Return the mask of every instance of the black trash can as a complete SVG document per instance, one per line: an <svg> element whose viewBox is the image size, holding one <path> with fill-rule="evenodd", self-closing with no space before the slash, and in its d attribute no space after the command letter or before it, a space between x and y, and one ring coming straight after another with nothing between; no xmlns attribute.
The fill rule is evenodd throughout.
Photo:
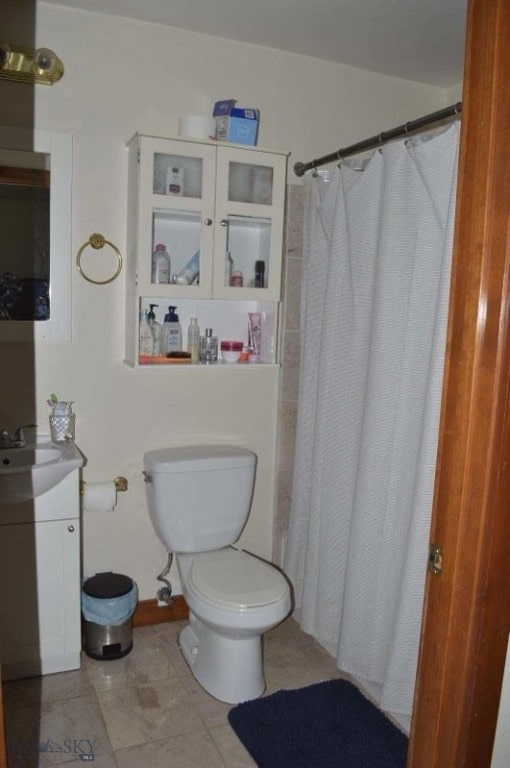
<svg viewBox="0 0 510 768"><path fill-rule="evenodd" d="M132 649L132 615L136 607L137 595L136 584L127 576L111 572L103 572L87 579L82 585L82 610L84 629L83 649L88 656L100 660L118 659L128 654Z"/></svg>

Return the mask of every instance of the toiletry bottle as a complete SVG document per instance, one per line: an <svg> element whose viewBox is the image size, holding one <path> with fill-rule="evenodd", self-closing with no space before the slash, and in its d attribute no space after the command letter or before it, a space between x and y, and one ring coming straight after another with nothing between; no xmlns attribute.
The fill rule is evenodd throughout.
<svg viewBox="0 0 510 768"><path fill-rule="evenodd" d="M191 354L191 363L197 363L200 359L200 332L198 324L198 318L194 317L191 317L188 329L188 347L187 351Z"/></svg>
<svg viewBox="0 0 510 768"><path fill-rule="evenodd" d="M205 336L200 337L200 358L201 362L209 363L216 362L218 357L218 337L213 336L212 328L207 328Z"/></svg>
<svg viewBox="0 0 510 768"><path fill-rule="evenodd" d="M166 284L170 283L170 258L166 250L165 245L160 243L155 246L155 249L152 255L152 261L151 282L154 284Z"/></svg>
<svg viewBox="0 0 510 768"><path fill-rule="evenodd" d="M200 251L196 251L183 269L177 274L176 281L178 284L185 285L190 285L199 277L200 263Z"/></svg>
<svg viewBox="0 0 510 768"><path fill-rule="evenodd" d="M152 356L153 352L153 338L152 333L148 319L148 311L144 309L140 311L139 328L139 356Z"/></svg>
<svg viewBox="0 0 510 768"><path fill-rule="evenodd" d="M225 267L225 286L230 286L232 277L233 265L233 260L231 254L227 250L226 254Z"/></svg>
<svg viewBox="0 0 510 768"><path fill-rule="evenodd" d="M165 315L164 322L161 329L161 354L166 355L171 352L180 351L182 350L182 331L178 316L175 312L176 308L175 306L168 306L168 313Z"/></svg>
<svg viewBox="0 0 510 768"><path fill-rule="evenodd" d="M159 356L161 353L161 325L156 319L154 311L154 307L158 307L158 304L150 304L150 310L147 315L153 338L153 343L152 356Z"/></svg>
<svg viewBox="0 0 510 768"><path fill-rule="evenodd" d="M262 260L256 260L255 263L255 270L254 287L259 288L264 288L264 284L265 262Z"/></svg>

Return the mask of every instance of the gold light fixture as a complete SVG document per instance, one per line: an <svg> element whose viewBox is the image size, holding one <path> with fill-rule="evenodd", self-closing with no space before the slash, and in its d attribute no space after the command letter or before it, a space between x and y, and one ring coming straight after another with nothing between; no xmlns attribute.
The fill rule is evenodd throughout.
<svg viewBox="0 0 510 768"><path fill-rule="evenodd" d="M0 43L0 79L4 79L32 84L39 83L51 85L62 77L64 70L63 63L51 49L45 48L34 49L18 46L13 50L7 43Z"/></svg>

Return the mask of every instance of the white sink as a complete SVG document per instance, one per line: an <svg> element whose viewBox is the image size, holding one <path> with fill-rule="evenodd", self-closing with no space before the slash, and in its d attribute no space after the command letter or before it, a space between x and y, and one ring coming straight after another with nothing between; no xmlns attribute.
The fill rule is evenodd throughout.
<svg viewBox="0 0 510 768"><path fill-rule="evenodd" d="M52 443L47 437L38 437L35 442L20 448L6 448L0 449L0 505L24 501L42 495L54 487L72 471L82 466L84 462L83 457L73 442L58 444Z"/></svg>

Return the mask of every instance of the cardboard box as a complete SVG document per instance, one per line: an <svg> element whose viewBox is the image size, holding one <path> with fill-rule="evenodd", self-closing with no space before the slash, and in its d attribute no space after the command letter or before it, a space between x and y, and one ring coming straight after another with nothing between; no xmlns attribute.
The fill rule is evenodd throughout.
<svg viewBox="0 0 510 768"><path fill-rule="evenodd" d="M257 109L249 108L241 108L235 107L236 100L226 100L215 103L213 114L216 124L216 132L215 136L216 140L221 141L254 146L256 146L259 117L259 113Z"/></svg>

